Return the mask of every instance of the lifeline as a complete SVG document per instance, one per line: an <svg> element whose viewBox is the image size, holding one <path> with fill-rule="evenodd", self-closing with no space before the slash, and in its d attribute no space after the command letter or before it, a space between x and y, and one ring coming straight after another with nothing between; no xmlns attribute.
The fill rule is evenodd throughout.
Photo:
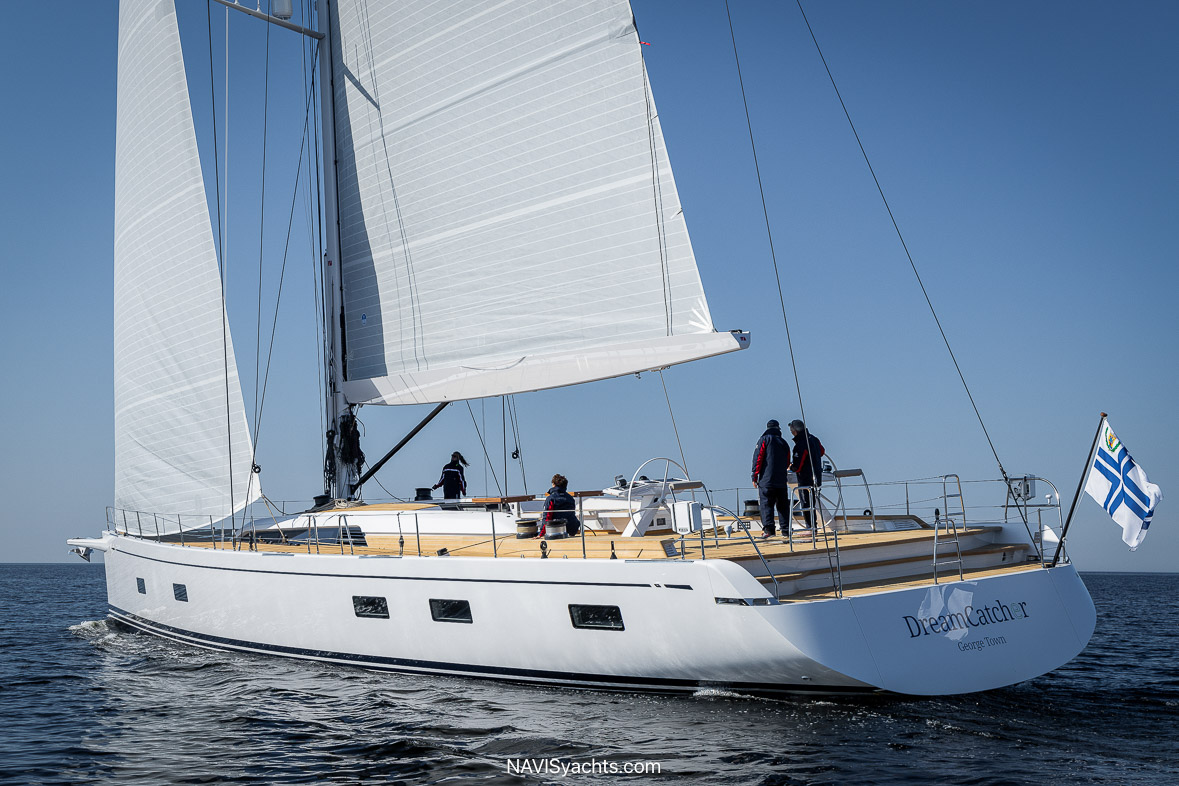
<svg viewBox="0 0 1179 786"><path fill-rule="evenodd" d="M963 611L931 617L918 618L906 614L903 618L908 628L911 638L936 633L942 633L1029 617L1026 607L1026 602L1016 602L1010 606L996 600L994 605L977 608L968 604Z"/></svg>

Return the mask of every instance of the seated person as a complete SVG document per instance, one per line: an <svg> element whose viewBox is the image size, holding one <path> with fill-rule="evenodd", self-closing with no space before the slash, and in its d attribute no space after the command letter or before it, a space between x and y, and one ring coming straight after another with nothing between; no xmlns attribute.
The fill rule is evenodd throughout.
<svg viewBox="0 0 1179 786"><path fill-rule="evenodd" d="M576 503L573 497L567 493L568 479L557 473L551 480L552 486L548 493L540 520L539 538L544 538L547 526L551 524L559 526L563 524L567 537L577 535L580 531L580 523L575 514Z"/></svg>

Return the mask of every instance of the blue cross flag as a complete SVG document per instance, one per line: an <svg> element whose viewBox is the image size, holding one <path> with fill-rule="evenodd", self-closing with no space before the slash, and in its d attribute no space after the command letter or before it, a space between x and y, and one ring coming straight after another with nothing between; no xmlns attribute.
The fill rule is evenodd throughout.
<svg viewBox="0 0 1179 786"><path fill-rule="evenodd" d="M1137 549L1145 537L1158 503L1162 498L1161 488L1149 481L1143 469L1137 465L1115 435L1107 421L1103 421L1102 427L1084 491L1099 503L1123 530L1123 539L1132 551Z"/></svg>

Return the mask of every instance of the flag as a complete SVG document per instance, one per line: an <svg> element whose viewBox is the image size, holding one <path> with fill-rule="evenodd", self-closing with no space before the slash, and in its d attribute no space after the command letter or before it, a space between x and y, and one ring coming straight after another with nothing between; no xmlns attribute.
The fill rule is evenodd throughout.
<svg viewBox="0 0 1179 786"><path fill-rule="evenodd" d="M1143 469L1135 463L1124 446L1118 439L1107 421L1103 421L1092 463L1085 486L1085 492L1100 504L1123 530L1123 541L1127 543L1132 551L1137 549L1145 537L1158 503L1162 498L1161 488L1149 481Z"/></svg>

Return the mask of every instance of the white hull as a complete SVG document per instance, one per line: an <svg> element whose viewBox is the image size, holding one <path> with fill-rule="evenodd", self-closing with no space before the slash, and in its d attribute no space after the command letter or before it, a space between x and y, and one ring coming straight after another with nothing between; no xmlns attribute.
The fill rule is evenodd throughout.
<svg viewBox="0 0 1179 786"><path fill-rule="evenodd" d="M687 692L713 687L760 694L806 691L884 690L923 695L963 693L996 688L1039 676L1068 662L1086 646L1096 623L1094 606L1072 565L832 599L777 603L751 573L727 560L554 560L286 554L185 547L107 533L101 541L78 541L104 551L111 616L140 630L195 645L341 663L399 672L440 673L569 686ZM571 623L570 603L618 606L625 630L575 629ZM467 600L472 623L435 622L431 614L430 599ZM357 618L352 596L386 598L388 619ZM176 599L174 584L184 585L187 601Z"/></svg>

